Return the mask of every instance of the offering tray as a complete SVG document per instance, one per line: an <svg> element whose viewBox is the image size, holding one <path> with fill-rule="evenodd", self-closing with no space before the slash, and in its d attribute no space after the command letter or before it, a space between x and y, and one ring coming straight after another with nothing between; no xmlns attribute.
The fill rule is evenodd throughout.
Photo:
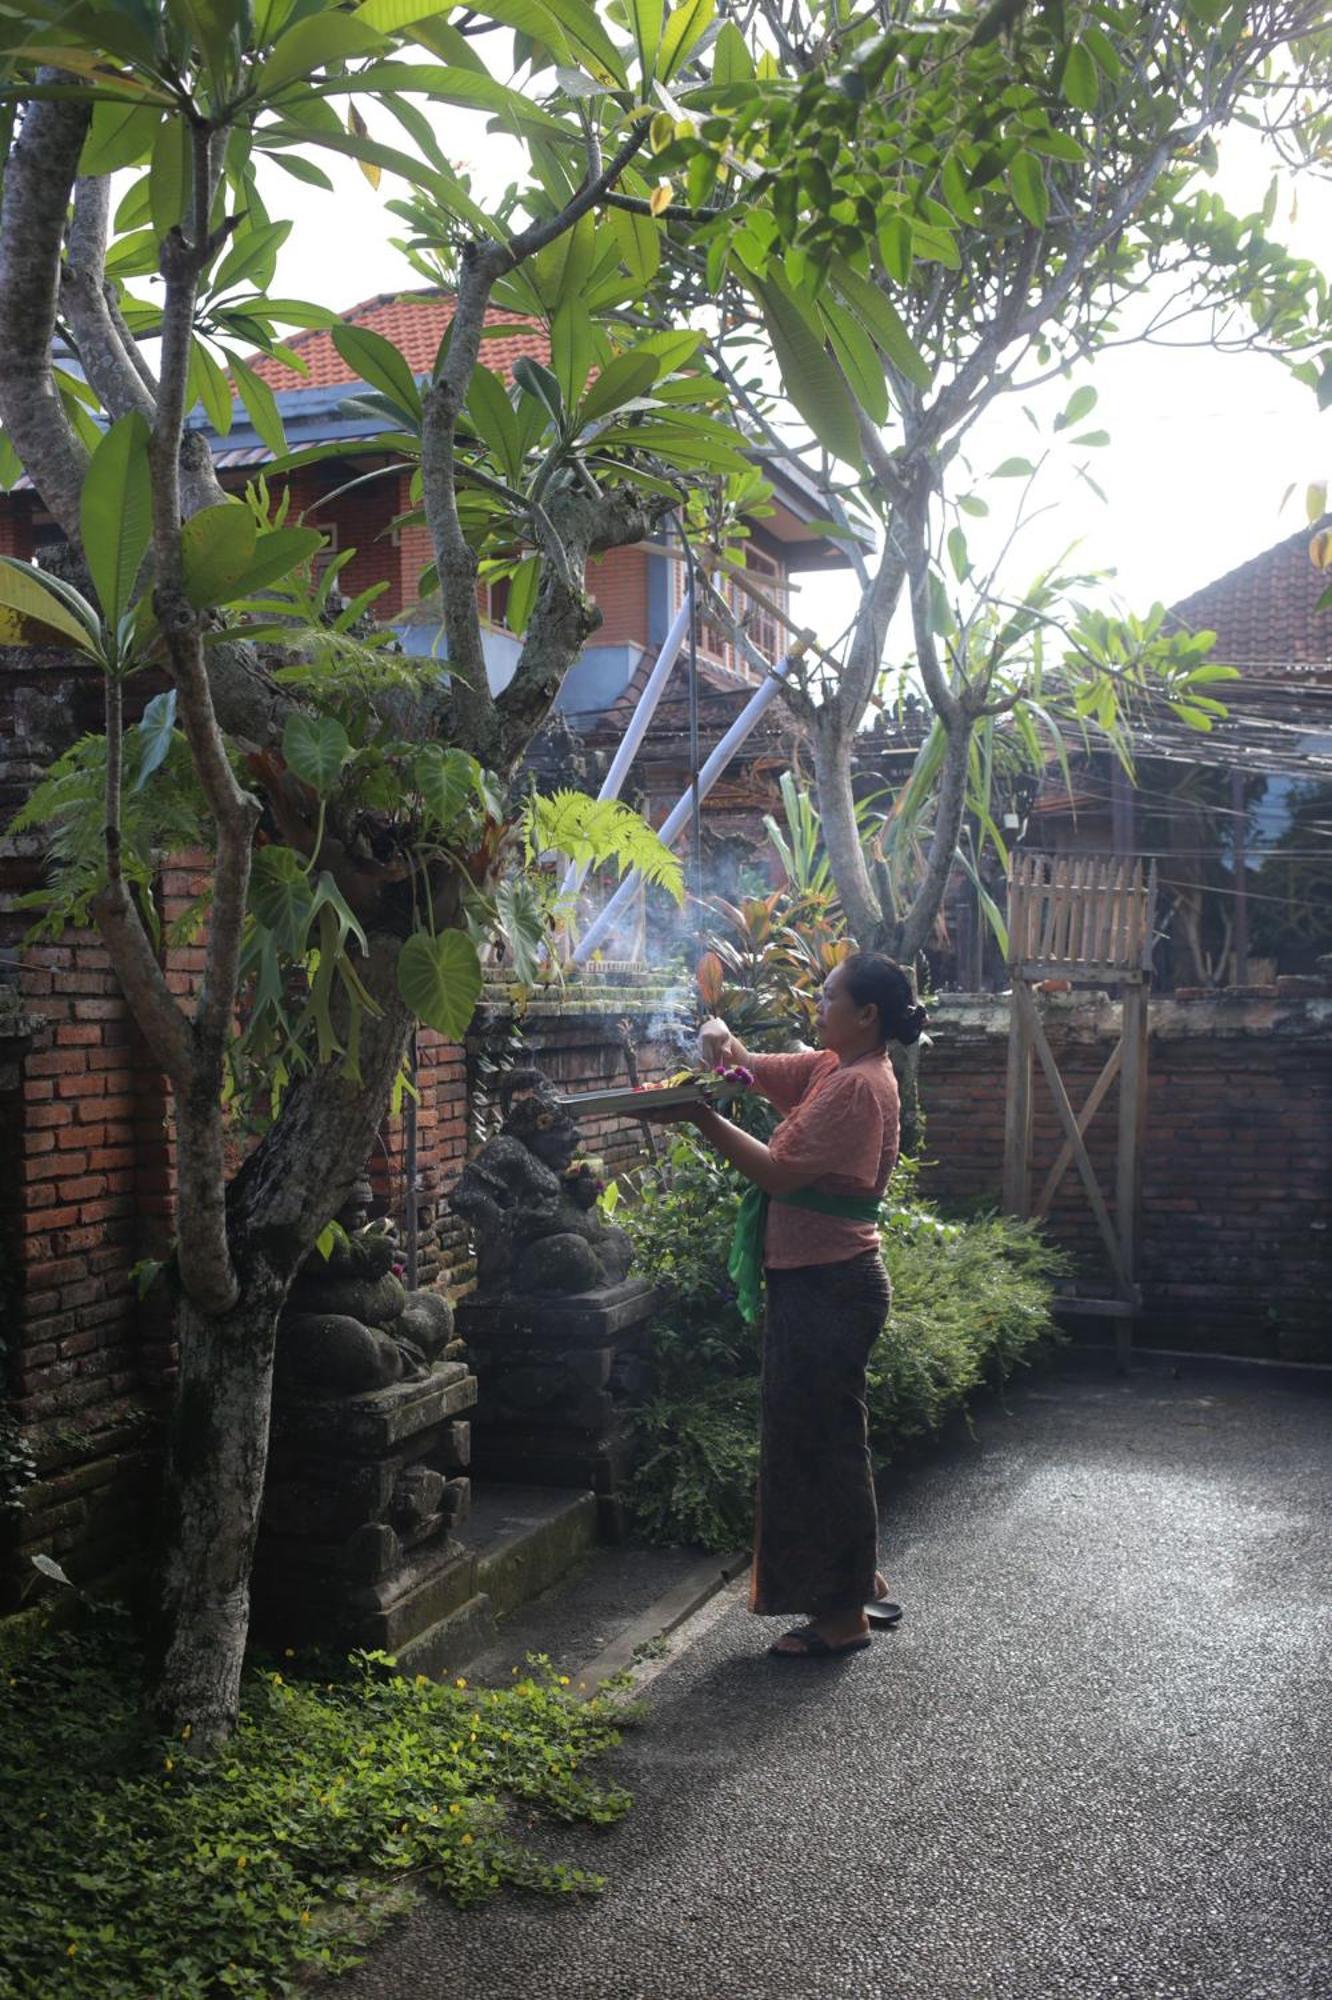
<svg viewBox="0 0 1332 2000"><path fill-rule="evenodd" d="M654 1109L703 1104L709 1100L701 1085L694 1081L657 1087L628 1088L605 1090L562 1096L558 1100L561 1110L575 1118L586 1116L617 1116L638 1117L646 1115Z"/></svg>

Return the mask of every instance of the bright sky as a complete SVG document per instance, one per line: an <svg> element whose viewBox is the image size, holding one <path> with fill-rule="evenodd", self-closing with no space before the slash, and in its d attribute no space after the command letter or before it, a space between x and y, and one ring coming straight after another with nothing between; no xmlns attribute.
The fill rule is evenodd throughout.
<svg viewBox="0 0 1332 2000"><path fill-rule="evenodd" d="M1332 472L1332 411L1319 414L1313 395L1272 359L1187 348L1122 349L1029 398L1046 429L1077 383L1091 382L1100 400L1085 427L1110 431L1109 447L1079 454L1107 495L1102 506L1063 462L1045 474L1039 495L1052 509L1024 533L1004 577L1015 590L1077 539L1079 567L1117 571L1112 593L1130 610L1178 599L1303 526L1305 486ZM382 204L404 188L387 174L377 196L355 165L320 155L337 193L324 195L269 167L263 192L276 216L297 220L280 262L274 290L345 309L374 294L420 283L388 240L404 227ZM454 159L470 168L479 199L504 187L519 159L511 142L486 134L482 118L459 111L438 122ZM1292 221L1292 184L1284 180L1278 215L1290 248L1316 260L1332 239L1332 184L1304 180ZM1215 187L1241 213L1260 207L1274 165L1252 134L1229 140ZM1008 399L973 433L968 455L981 475L1010 455L1038 456L1038 440L1015 399ZM830 640L846 621L846 581L825 577L806 584L803 614ZM993 520L971 531L973 556L984 555L984 541L1007 532L1020 481L985 485ZM375 135L402 144L395 121L365 105ZM1293 483L1297 490L1282 512L1282 496Z"/></svg>

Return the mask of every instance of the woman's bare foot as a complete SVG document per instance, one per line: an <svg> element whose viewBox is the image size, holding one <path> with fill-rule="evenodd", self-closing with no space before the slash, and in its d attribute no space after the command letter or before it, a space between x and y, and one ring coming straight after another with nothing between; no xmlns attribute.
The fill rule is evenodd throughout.
<svg viewBox="0 0 1332 2000"><path fill-rule="evenodd" d="M876 1600L885 1600L889 1595L890 1586L887 1579L881 1571L876 1571L874 1583L874 1596Z"/></svg>

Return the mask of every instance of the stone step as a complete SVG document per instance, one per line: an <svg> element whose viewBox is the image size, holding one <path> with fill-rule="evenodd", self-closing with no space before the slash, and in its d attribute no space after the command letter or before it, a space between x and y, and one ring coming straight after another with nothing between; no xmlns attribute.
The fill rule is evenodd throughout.
<svg viewBox="0 0 1332 2000"><path fill-rule="evenodd" d="M457 1671L496 1643L498 1623L550 1588L598 1541L597 1498L590 1492L562 1488L473 1484L470 1514L461 1535L466 1557L457 1574L466 1575L472 1593L414 1638L395 1647L400 1671L438 1676Z"/></svg>

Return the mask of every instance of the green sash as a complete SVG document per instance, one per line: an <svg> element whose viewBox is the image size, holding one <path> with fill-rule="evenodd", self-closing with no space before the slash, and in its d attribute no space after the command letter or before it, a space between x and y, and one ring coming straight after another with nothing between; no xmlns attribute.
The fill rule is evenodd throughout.
<svg viewBox="0 0 1332 2000"><path fill-rule="evenodd" d="M728 1260L728 1272L736 1286L738 1308L747 1322L757 1319L760 1310L766 1225L770 1201L847 1219L877 1222L881 1206L880 1197L825 1194L809 1187L774 1198L751 1182L741 1201Z"/></svg>

